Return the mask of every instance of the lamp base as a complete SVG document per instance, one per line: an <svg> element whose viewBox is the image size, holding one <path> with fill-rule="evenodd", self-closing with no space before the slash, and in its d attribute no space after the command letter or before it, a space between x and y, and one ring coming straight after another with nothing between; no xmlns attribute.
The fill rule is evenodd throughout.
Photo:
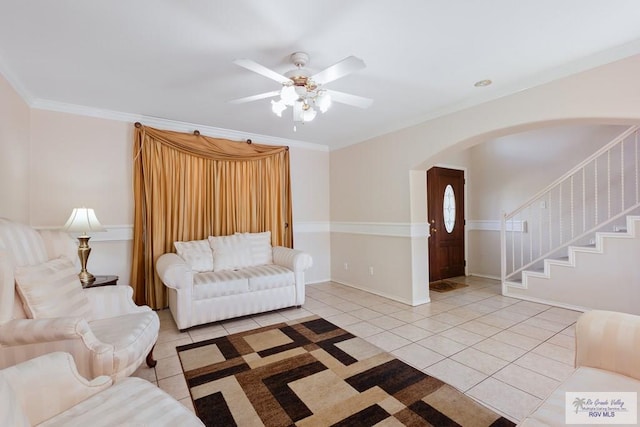
<svg viewBox="0 0 640 427"><path fill-rule="evenodd" d="M78 236L79 243L78 253L81 263L81 270L78 276L80 280L83 285L87 285L93 283L96 277L87 271L86 266L89 256L91 249L88 244L90 237L85 234Z"/></svg>
<svg viewBox="0 0 640 427"><path fill-rule="evenodd" d="M84 285L92 284L95 280L95 276L87 271L81 271L78 275L80 282Z"/></svg>

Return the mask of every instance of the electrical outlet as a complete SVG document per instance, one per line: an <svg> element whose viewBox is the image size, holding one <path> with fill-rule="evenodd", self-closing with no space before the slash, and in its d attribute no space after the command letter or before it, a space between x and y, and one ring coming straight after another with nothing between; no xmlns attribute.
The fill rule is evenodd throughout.
<svg viewBox="0 0 640 427"><path fill-rule="evenodd" d="M347 271L349 269L348 264L346 261L344 264L344 270Z"/></svg>
<svg viewBox="0 0 640 427"><path fill-rule="evenodd" d="M374 274L374 270L372 266L370 266L369 269L369 273L372 277Z"/></svg>
<svg viewBox="0 0 640 427"><path fill-rule="evenodd" d="M546 209L546 201L542 200L544 201L540 201L540 208L542 209Z"/></svg>

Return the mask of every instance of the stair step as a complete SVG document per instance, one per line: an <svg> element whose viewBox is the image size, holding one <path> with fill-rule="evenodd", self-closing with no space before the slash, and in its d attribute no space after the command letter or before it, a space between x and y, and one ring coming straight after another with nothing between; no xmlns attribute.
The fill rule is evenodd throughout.
<svg viewBox="0 0 640 427"><path fill-rule="evenodd" d="M553 258L554 260L561 261L567 261L569 260L569 256L563 256L561 257Z"/></svg>

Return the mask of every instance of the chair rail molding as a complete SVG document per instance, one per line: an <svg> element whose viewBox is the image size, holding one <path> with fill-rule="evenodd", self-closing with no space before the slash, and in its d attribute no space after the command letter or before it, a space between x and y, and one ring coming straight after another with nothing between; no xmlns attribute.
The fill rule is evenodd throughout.
<svg viewBox="0 0 640 427"><path fill-rule="evenodd" d="M331 222L331 233L338 233L368 235L396 237L417 238L426 238L429 234L429 229L427 221L423 223L386 223L364 222Z"/></svg>

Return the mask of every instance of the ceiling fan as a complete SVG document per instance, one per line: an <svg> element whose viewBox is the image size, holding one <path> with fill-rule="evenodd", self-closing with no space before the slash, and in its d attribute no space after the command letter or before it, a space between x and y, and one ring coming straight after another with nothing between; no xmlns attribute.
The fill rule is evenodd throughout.
<svg viewBox="0 0 640 427"><path fill-rule="evenodd" d="M271 100L272 111L280 118L287 107L291 106L293 111L294 131L296 123L302 123L314 120L318 109L323 113L327 111L333 101L361 108L367 108L373 103L372 99L333 90L326 89L324 85L365 67L364 61L354 56L350 56L315 74L311 74L305 67L309 60L309 54L302 52L295 52L290 57L291 61L296 68L281 74L249 59L238 59L233 62L237 65L262 75L279 83L282 87L276 90L233 100L229 103L238 104L280 96L280 100Z"/></svg>

